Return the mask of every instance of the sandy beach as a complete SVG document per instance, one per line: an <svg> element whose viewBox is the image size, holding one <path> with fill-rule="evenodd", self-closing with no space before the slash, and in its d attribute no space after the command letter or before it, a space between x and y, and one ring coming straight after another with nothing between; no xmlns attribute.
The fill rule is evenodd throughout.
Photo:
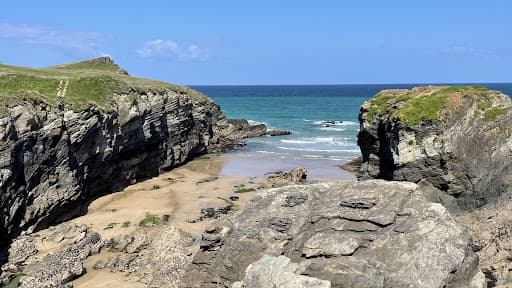
<svg viewBox="0 0 512 288"><path fill-rule="evenodd" d="M139 228L139 223L144 220L147 215L156 215L160 217L169 214L170 224L196 237L200 235L216 219L206 219L202 221L196 221L200 216L201 209L208 208L217 208L226 206L226 200L234 196L238 197L237 201L232 201L238 210L242 209L258 190L262 189L264 181L264 174L271 171L291 169L305 163L284 162L279 159L250 159L227 153L218 155L214 154L201 157L171 171L130 186L122 191L103 196L91 202L86 214L70 221L76 224L84 224L88 226L90 231L97 232L106 240L118 235L129 235ZM115 283L122 283L123 287L143 287L131 277L105 270L96 270L92 268L97 261L113 256L106 251L89 258L86 262L87 273L73 282L76 287L110 287ZM353 176L336 167L336 171L327 166L328 176L336 175L339 181L352 180ZM240 188L254 190L253 192L235 193ZM195 245L194 252L199 248Z"/></svg>

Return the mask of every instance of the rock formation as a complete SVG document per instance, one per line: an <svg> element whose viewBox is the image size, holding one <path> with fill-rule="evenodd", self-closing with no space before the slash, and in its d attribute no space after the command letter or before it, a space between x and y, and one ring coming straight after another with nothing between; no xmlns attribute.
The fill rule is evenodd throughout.
<svg viewBox="0 0 512 288"><path fill-rule="evenodd" d="M266 135L273 136L277 136L288 135L292 134L291 131L287 130L270 130L266 132Z"/></svg>
<svg viewBox="0 0 512 288"><path fill-rule="evenodd" d="M5 96L0 97L0 233L0 248L23 231L35 231L56 222L68 219L80 213L81 206L88 200L100 194L119 190L125 186L141 179L157 175L160 171L172 168L209 151L221 151L232 147L238 139L263 135L266 131L265 125L251 126L244 120L227 120L218 106L205 96L189 88L126 76L114 62L100 59L42 69L19 69L13 66L0 76L0 89ZM56 90L49 89L52 84Z"/></svg>
<svg viewBox="0 0 512 288"><path fill-rule="evenodd" d="M256 288L265 288L269 287L282 288L330 288L332 284L328 281L319 279L298 274L299 266L297 263L292 263L288 257L283 256L273 257L265 255L258 261L249 265L246 270L246 274L243 281L235 282L232 286L232 288L243 288L247 287Z"/></svg>
<svg viewBox="0 0 512 288"><path fill-rule="evenodd" d="M6 282L15 275L21 275L18 287L22 288L57 287L72 287L69 282L77 278L86 272L84 265L84 261L91 255L98 253L105 243L103 241L98 233L89 233L86 225L80 225L63 223L50 229L42 234L35 234L20 236L10 246L8 263L2 266L3 273L0 278L0 282ZM37 247L43 247L45 251L39 251Z"/></svg>
<svg viewBox="0 0 512 288"><path fill-rule="evenodd" d="M302 184L306 183L307 175L307 169L300 167L292 169L288 172L279 171L275 172L272 172L265 174L266 180L265 186L274 188L292 184Z"/></svg>
<svg viewBox="0 0 512 288"><path fill-rule="evenodd" d="M471 237L463 227L458 225L442 205L428 202L416 184L404 182L388 182L380 180L370 180L361 182L309 184L272 189L257 194L242 213L219 223L202 235L201 248L184 277L182 287L255 287L275 287L266 284L280 285L294 273L301 275L294 281L316 283L314 287L329 287L325 281L336 287L485 287L485 278L478 268L478 258L473 251ZM262 262L276 268L262 268ZM280 255L288 257L293 263L286 261Z"/></svg>
<svg viewBox="0 0 512 288"><path fill-rule="evenodd" d="M448 195L449 199L456 201L459 209L471 209L499 199L508 197L512 181L512 163L509 158L512 145L512 128L509 124L512 118L510 97L497 91L492 91L480 86L466 87L414 87L412 90L384 90L362 106L359 117L361 126L358 141L363 157L363 163L360 171L362 179L373 178L417 182L425 180Z"/></svg>
<svg viewBox="0 0 512 288"><path fill-rule="evenodd" d="M353 166L361 166L358 172L360 179L381 178L391 180L402 180L416 182L421 186L424 193L431 201L440 202L456 214L458 222L468 227L474 238L474 248L480 259L480 268L485 274L489 287L508 285L512 280L512 249L510 245L512 230L509 223L511 202L512 164L510 151L512 150L511 102L508 96L496 91L491 91L479 86L471 87L418 87L411 90L384 90L362 106L359 116L361 127L357 142L361 148L363 164L352 162Z"/></svg>
<svg viewBox="0 0 512 288"><path fill-rule="evenodd" d="M191 257L186 255L193 255L189 248L192 244L192 238L171 225L161 226L161 227L137 230L134 235L128 236L119 236L107 242L108 251L117 252L118 256L96 263L94 269L109 269L116 272L131 273L137 275L138 281L143 283L150 287L179 287L178 283L183 275Z"/></svg>
<svg viewBox="0 0 512 288"><path fill-rule="evenodd" d="M362 154L361 162L355 161L347 166L358 167L361 179L379 178L398 181L371 180L341 183L305 183L307 172L302 168L267 175L267 184L272 187L302 183L259 192L242 212L221 219L201 236L199 252L193 257L192 238L170 224L156 227L139 227L133 234L104 239L84 226L64 223L46 230L43 236L32 232L78 215L88 200L172 168L204 153L222 151L237 145L239 139L269 135L284 135L289 131L268 131L265 125L251 125L244 119L226 119L219 107L205 96L189 88L131 77L108 57L41 69L1 66L0 78L0 247L14 239L0 277L2 283L18 275L22 287L73 287L69 282L83 274L85 259L103 249L116 255L96 263L95 268L134 274L140 282L152 287L460 287L480 288L510 283L512 265L511 230L508 213L496 212L495 208L509 210L512 175L510 153L512 149L511 102L506 95L480 87L420 87L409 90L385 90L363 105L360 114L361 127L358 139ZM454 221L447 208L474 234L473 240L467 229ZM38 250L43 243L51 243L51 252Z"/></svg>

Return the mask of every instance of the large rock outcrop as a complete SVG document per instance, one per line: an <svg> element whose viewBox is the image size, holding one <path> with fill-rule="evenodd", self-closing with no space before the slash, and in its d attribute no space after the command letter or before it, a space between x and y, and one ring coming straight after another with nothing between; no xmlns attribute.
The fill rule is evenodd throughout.
<svg viewBox="0 0 512 288"><path fill-rule="evenodd" d="M192 251L191 253L192 237L181 231L177 228L169 225L159 227L143 228L136 231L131 235L126 235L115 237L106 243L109 252L114 252L116 256L96 263L93 269L109 269L110 271L136 275L138 282L144 283L148 287L179 287L179 280L183 275L188 264L191 260Z"/></svg>
<svg viewBox="0 0 512 288"><path fill-rule="evenodd" d="M411 90L384 90L362 105L359 117L361 126L358 141L363 157L363 163L360 170L361 178L377 178L417 182L424 180L445 193L440 202L456 202L454 209L472 209L508 197L512 181L512 168L511 153L512 149L511 102L509 97L497 91L492 91L480 86L464 87L415 87Z"/></svg>
<svg viewBox="0 0 512 288"><path fill-rule="evenodd" d="M157 175L161 170L170 169L209 151L221 151L232 147L238 139L263 135L266 131L265 126L237 125L245 121L229 121L217 105L205 96L191 89L164 83L131 77L119 72L120 68L111 61L90 61L42 69L22 69L3 65L0 69L7 69L0 76L0 233L0 248L23 231L33 231L70 218L80 213L80 207L89 199L101 194L116 191L138 180Z"/></svg>
<svg viewBox="0 0 512 288"><path fill-rule="evenodd" d="M69 282L77 278L86 273L85 262L89 256L99 253L104 244L104 242L98 233L90 232L86 226L66 223L63 223L40 233L31 234L17 237L13 242L9 250L9 262L2 266L2 273L0 276L0 283L4 284L14 277L17 277L18 287L11 283L12 287L29 288L58 287L73 287Z"/></svg>
<svg viewBox="0 0 512 288"><path fill-rule="evenodd" d="M458 225L442 205L428 202L416 184L407 182L390 182L379 180L370 180L360 182L324 183L290 186L268 190L257 194L242 213L232 218L218 223L202 235L201 250L195 257L186 274L181 287L260 287L257 285L282 285L295 274L297 283L315 283L316 287L329 287L327 281L334 287L485 287L485 278L478 268L478 258L472 250L471 237L463 227ZM270 268L262 267L262 262L268 264Z"/></svg>

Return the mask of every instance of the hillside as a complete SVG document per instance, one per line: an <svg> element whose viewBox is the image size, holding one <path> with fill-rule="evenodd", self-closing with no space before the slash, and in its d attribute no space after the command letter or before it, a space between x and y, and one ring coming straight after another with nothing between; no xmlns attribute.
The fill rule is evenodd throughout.
<svg viewBox="0 0 512 288"><path fill-rule="evenodd" d="M120 67L109 57L102 57L79 62L37 69L0 64L0 106L19 104L25 100L40 101L54 106L60 104L65 105L68 109L79 110L91 105L107 110L111 107L113 98L123 94L130 95L134 98L141 93L171 91L189 95L199 101L206 101L207 97L196 91L186 87L148 79L133 77Z"/></svg>

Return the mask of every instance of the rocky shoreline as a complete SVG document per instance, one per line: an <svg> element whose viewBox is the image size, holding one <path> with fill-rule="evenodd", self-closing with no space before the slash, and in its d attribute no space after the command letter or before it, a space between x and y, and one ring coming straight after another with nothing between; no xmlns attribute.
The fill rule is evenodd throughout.
<svg viewBox="0 0 512 288"><path fill-rule="evenodd" d="M79 215L85 202L102 194L120 190L128 185L181 165L198 156L211 152L224 151L238 145L240 139L265 135L267 128L263 125L250 126L246 120L226 119L220 108L207 97L183 88L176 91L164 88L147 90L133 85L126 94L115 95L110 101L108 110L92 105L85 109L77 110L65 105L55 106L42 102L28 99L18 103L7 105L0 117L0 188L2 192L0 202L0 234L5 236L0 239L0 247L4 247L13 238L23 232L33 232ZM105 65L112 64L111 60L103 60Z"/></svg>
<svg viewBox="0 0 512 288"><path fill-rule="evenodd" d="M248 179L232 186L219 186L228 180L211 175L194 176L193 168L189 167L189 183L174 174L163 179L162 173L185 173L176 168L203 154L227 150L239 144L240 139L265 135L286 135L290 131L267 131L265 125L250 126L247 121L227 119L218 106L205 96L183 88L148 88L132 85L128 93L118 93L109 99L108 109L93 105L77 110L61 99L59 105L28 99L8 105L0 118L0 166L1 210L0 233L4 247L13 239L0 279L20 281L19 287L85 287L102 285L101 281L79 282L93 271L103 271L108 275L123 275L115 284L128 287L506 287L512 280L511 230L508 219L510 202L512 135L510 125L512 103L507 95L480 87L420 87L409 90L384 90L362 105L359 117L361 127L358 139L363 157L346 165L346 169L358 175L359 181L332 182L307 182L304 169L275 173L260 179ZM136 228L127 221L110 223L100 229L91 222L94 217L134 217L125 213L143 213L136 205L114 206L123 197L133 197L135 204L159 206L157 214L138 215ZM158 181L139 191L122 190L127 186L158 175ZM95 215L65 222L81 213L85 204ZM200 207L204 198L222 203L217 207ZM112 60L102 59L100 65L113 65ZM194 213L198 218L188 220L188 213ZM98 197L120 190L118 195ZM140 197L147 197L149 202L143 204Z"/></svg>

